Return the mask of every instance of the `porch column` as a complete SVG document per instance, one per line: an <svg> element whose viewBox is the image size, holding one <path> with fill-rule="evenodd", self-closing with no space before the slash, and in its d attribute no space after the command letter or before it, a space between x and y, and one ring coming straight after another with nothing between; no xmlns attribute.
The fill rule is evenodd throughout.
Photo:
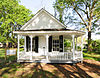
<svg viewBox="0 0 100 78"><path fill-rule="evenodd" d="M75 35L72 35L73 47L73 61L75 58Z"/></svg>
<svg viewBox="0 0 100 78"><path fill-rule="evenodd" d="M30 60L32 60L32 40L33 36L30 36L31 44L30 42L31 46L31 51Z"/></svg>
<svg viewBox="0 0 100 78"><path fill-rule="evenodd" d="M20 46L19 38L20 40L20 35L18 35L18 47L17 56L17 60L19 60L19 53L20 49L19 44Z"/></svg>
<svg viewBox="0 0 100 78"><path fill-rule="evenodd" d="M48 62L48 41L49 35L46 35L46 47L47 45L46 50L46 58Z"/></svg>
<svg viewBox="0 0 100 78"><path fill-rule="evenodd" d="M26 36L24 36L24 50L26 53Z"/></svg>
<svg viewBox="0 0 100 78"><path fill-rule="evenodd" d="M83 63L83 36L81 36L81 63Z"/></svg>

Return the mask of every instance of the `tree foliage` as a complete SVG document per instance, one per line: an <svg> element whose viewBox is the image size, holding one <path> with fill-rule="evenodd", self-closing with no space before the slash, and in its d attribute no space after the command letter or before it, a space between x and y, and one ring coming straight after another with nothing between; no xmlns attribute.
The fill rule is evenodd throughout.
<svg viewBox="0 0 100 78"><path fill-rule="evenodd" d="M54 3L54 7L57 11L59 13L59 17L58 18L60 22L64 23L63 18L63 16L65 8L66 8L64 2L65 4L64 0L56 0L55 5Z"/></svg>
<svg viewBox="0 0 100 78"><path fill-rule="evenodd" d="M23 6L24 5L19 5L19 2L21 1L17 0L0 0L0 43L1 41L5 42L3 41L7 42L11 42L9 41L13 42L17 42L16 41L15 37L17 36L14 36L13 31L15 30L19 30L23 24L24 25L31 17L32 19L32 15L33 16L31 11Z"/></svg>
<svg viewBox="0 0 100 78"><path fill-rule="evenodd" d="M76 20L71 13L69 8L67 8L66 3L66 1L64 0L56 0L54 4L53 5L53 6L55 10L55 17L59 19L58 20L66 25L72 25L74 23L73 20Z"/></svg>
<svg viewBox="0 0 100 78"><path fill-rule="evenodd" d="M63 1L65 7L66 5L66 8L73 9L73 12L74 16L78 15L78 16L80 20L81 21L78 21L80 25L81 26L85 27L87 29L88 33L88 49L90 52L90 47L89 47L91 44L91 32L94 30L96 30L94 29L100 25L100 1L98 0L57 0L59 1L59 4L63 2L61 1ZM61 5L60 7L62 7Z"/></svg>

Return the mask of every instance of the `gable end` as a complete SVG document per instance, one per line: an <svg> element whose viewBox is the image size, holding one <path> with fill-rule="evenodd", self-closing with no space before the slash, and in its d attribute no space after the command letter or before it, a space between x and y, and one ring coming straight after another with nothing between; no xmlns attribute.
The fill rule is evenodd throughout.
<svg viewBox="0 0 100 78"><path fill-rule="evenodd" d="M30 30L43 29L66 29L66 26L60 22L52 15L50 13L43 9L40 10L40 11L35 14L35 16L24 25L22 26L21 30Z"/></svg>

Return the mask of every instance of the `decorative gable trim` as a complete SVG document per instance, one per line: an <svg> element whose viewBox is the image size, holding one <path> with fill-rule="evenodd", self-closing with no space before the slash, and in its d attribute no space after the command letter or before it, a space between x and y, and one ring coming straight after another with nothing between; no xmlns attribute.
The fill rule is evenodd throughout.
<svg viewBox="0 0 100 78"><path fill-rule="evenodd" d="M42 9L37 12L30 20L21 27L21 30L24 30L27 26L29 24L40 14L42 13L40 12L43 12L47 14L49 16L59 24L65 29L66 29L66 25L65 25L62 23L51 14L49 12L42 8Z"/></svg>

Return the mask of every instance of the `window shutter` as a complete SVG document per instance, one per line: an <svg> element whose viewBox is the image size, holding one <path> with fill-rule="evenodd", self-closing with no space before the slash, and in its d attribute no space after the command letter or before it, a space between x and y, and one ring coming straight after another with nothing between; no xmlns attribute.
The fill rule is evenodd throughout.
<svg viewBox="0 0 100 78"><path fill-rule="evenodd" d="M35 52L38 53L38 36L36 36L35 39Z"/></svg>
<svg viewBox="0 0 100 78"><path fill-rule="evenodd" d="M28 53L29 49L29 44L30 46L29 41L29 36L26 36L26 50Z"/></svg>
<svg viewBox="0 0 100 78"><path fill-rule="evenodd" d="M48 46L49 50L48 48L49 52L52 52L52 35L51 37L50 35L49 39L48 43L49 41L48 45L49 47Z"/></svg>
<svg viewBox="0 0 100 78"><path fill-rule="evenodd" d="M63 35L60 35L59 38L59 43L60 43L59 47L60 47L59 51L62 52L63 52Z"/></svg>
<svg viewBox="0 0 100 78"><path fill-rule="evenodd" d="M29 51L31 51L31 40L29 36L28 38L28 43Z"/></svg>

